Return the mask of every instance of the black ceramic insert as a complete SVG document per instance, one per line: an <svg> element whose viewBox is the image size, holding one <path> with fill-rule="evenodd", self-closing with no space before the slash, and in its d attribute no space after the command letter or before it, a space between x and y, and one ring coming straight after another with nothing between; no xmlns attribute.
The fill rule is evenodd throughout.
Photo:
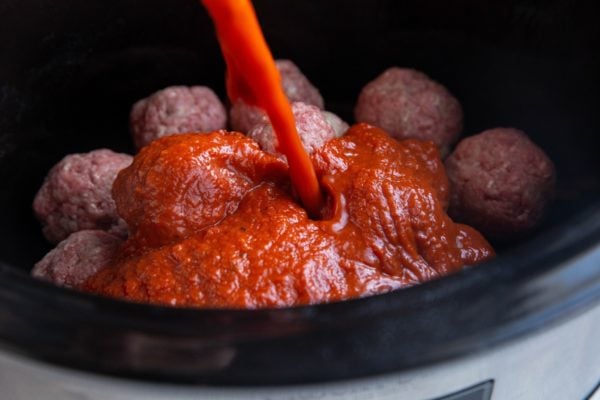
<svg viewBox="0 0 600 400"><path fill-rule="evenodd" d="M173 309L126 303L68 291L29 278L28 271L49 249L31 212L31 202L48 169L66 154L103 147L132 152L126 119L133 101L173 84L209 84L224 98L222 61L209 19L194 0L87 0L4 0L0 6L0 313L0 348L70 367L135 378L194 383L227 384L279 384L336 380L400 370L482 350L578 314L600 300L600 53L599 5L593 0L569 1L506 0L409 1L379 0L258 0L254 2L275 56L293 59L321 90L328 108L349 120L360 87L391 65L419 68L448 87L464 105L466 136L496 126L514 126L526 131L555 161L558 171L558 194L546 223L529 237L502 247L496 260L450 277L386 295L327 305L277 310L247 311Z"/></svg>

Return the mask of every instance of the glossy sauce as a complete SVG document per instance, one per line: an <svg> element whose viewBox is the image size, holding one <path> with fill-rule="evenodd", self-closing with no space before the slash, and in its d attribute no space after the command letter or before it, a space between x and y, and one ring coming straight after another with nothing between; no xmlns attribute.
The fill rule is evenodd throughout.
<svg viewBox="0 0 600 400"><path fill-rule="evenodd" d="M328 197L320 219L314 220L293 200L284 162L260 150L252 140L236 133L188 134L163 138L146 147L118 177L113 189L119 212L128 223L133 234L113 264L84 283L83 290L141 302L186 306L241 308L278 307L334 301L380 293L412 285L448 274L491 257L494 251L480 234L467 226L453 223L445 213L448 196L448 183L434 143L409 140L398 142L379 129L363 124L352 127L344 137L330 141L313 155L312 162Z"/></svg>

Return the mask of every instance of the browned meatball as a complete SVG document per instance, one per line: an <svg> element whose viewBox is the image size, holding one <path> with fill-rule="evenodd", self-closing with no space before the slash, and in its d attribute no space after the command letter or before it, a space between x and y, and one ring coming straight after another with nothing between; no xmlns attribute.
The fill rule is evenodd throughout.
<svg viewBox="0 0 600 400"><path fill-rule="evenodd" d="M217 96L210 88L202 86L187 87L183 86L172 86L159 91L146 98L135 103L131 111L130 120L131 129L135 145L139 149L154 140L165 135L190 132L210 132L225 128L227 120L226 109Z"/></svg>
<svg viewBox="0 0 600 400"><path fill-rule="evenodd" d="M283 89L290 102L303 102L317 107L323 109L324 105L324 101L318 90L307 78L293 62L288 60L277 60L276 64L281 76ZM230 112L230 123L233 130L246 133L254 126L261 121L261 119L265 114L260 108L248 105L241 100L236 100L232 106Z"/></svg>
<svg viewBox="0 0 600 400"><path fill-rule="evenodd" d="M108 265L121 245L123 240L111 234L97 230L84 230L72 234L66 239L58 244L58 246L47 254L36 264L31 272L32 276L39 279L49 281L59 286L68 287L77 287L102 268Z"/></svg>
<svg viewBox="0 0 600 400"><path fill-rule="evenodd" d="M337 137L336 132L329 123L321 110L317 107L300 102L296 102L292 104L292 109L298 133L306 151L310 154L324 145L327 141ZM249 131L247 136L258 142L262 149L270 153L279 153L277 140L272 126L267 116L263 115L260 122Z"/></svg>
<svg viewBox="0 0 600 400"><path fill-rule="evenodd" d="M395 138L402 139L410 138L433 141L444 152L458 137L462 129L462 109L457 99L452 96L445 87L432 80L423 73L415 70L393 67L388 69L362 89L355 108L355 117L357 122L365 122L382 128Z"/></svg>
<svg viewBox="0 0 600 400"><path fill-rule="evenodd" d="M554 191L555 181L554 165L544 152L529 139L522 131L511 128L495 128L462 140L454 151L446 160L446 169L451 185L451 195L449 213L455 219L475 227L488 237L498 239L508 239L515 235L528 231L537 225L542 218Z"/></svg>
<svg viewBox="0 0 600 400"><path fill-rule="evenodd" d="M111 192L112 185L119 171L130 165L133 159L131 155L116 153L107 149L100 149L88 153L68 155L50 170L42 186L34 199L33 208L36 215L43 225L43 233L50 242L57 243L68 237L71 233L86 229L95 229L104 230L121 237L126 237L128 232L126 223L118 216Z"/></svg>

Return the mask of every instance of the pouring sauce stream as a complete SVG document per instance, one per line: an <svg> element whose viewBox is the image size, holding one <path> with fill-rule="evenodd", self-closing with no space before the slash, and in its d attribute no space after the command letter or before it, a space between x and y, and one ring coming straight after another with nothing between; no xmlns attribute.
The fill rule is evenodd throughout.
<svg viewBox="0 0 600 400"><path fill-rule="evenodd" d="M279 151L286 156L289 165L290 177L293 186L309 214L315 217L319 215L323 200L314 168L297 132L291 106L281 86L281 78L264 37L250 0L202 0L215 24L219 41L227 66L227 92L231 100L240 99L249 104L262 108L268 115L277 137Z"/></svg>

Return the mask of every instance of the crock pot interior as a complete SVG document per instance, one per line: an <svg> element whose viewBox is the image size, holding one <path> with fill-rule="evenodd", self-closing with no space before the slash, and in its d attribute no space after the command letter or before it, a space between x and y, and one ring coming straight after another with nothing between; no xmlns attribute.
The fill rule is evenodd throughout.
<svg viewBox="0 0 600 400"><path fill-rule="evenodd" d="M513 126L525 130L555 161L558 171L558 196L544 229L558 224L597 198L600 191L600 160L596 155L600 122L596 114L600 95L597 54L590 50L598 36L586 10L589 4L576 5L571 2L487 2L465 1L444 6L434 2L353 1L349 2L294 2L256 1L256 6L275 57L294 59L322 92L329 108L352 121L352 107L362 86L390 65L419 68L449 88L459 98L465 109L465 134L473 134L490 127ZM3 57L0 113L2 193L0 204L5 219L0 229L2 260L26 271L49 249L31 212L31 202L47 170L65 154L103 147L132 152L127 119L132 102L166 86L176 84L206 84L216 89L224 100L223 64L210 22L199 5L190 0L167 3L161 1L108 3L63 1L32 4L10 2L3 18L3 45L9 52Z"/></svg>
<svg viewBox="0 0 600 400"><path fill-rule="evenodd" d="M583 211L600 205L600 117L600 29L596 23L598 8L595 1L492 1L464 0L451 2L427 1L288 1L258 0L254 2L275 57L293 59L321 91L329 109L352 121L352 108L361 87L391 65L418 68L443 84L463 103L465 117L465 136L498 126L514 126L527 132L554 160L558 173L557 197L543 226L531 235L509 245L502 244L499 263L503 263L503 252L532 243L547 231L560 229ZM50 248L31 212L31 202L48 169L66 154L104 147L132 153L128 129L128 113L134 101L171 84L203 84L213 87L224 101L224 67L211 24L202 7L192 0L54 1L7 0L0 9L0 155L0 213L0 261L25 275ZM505 269L519 267L506 261Z"/></svg>

